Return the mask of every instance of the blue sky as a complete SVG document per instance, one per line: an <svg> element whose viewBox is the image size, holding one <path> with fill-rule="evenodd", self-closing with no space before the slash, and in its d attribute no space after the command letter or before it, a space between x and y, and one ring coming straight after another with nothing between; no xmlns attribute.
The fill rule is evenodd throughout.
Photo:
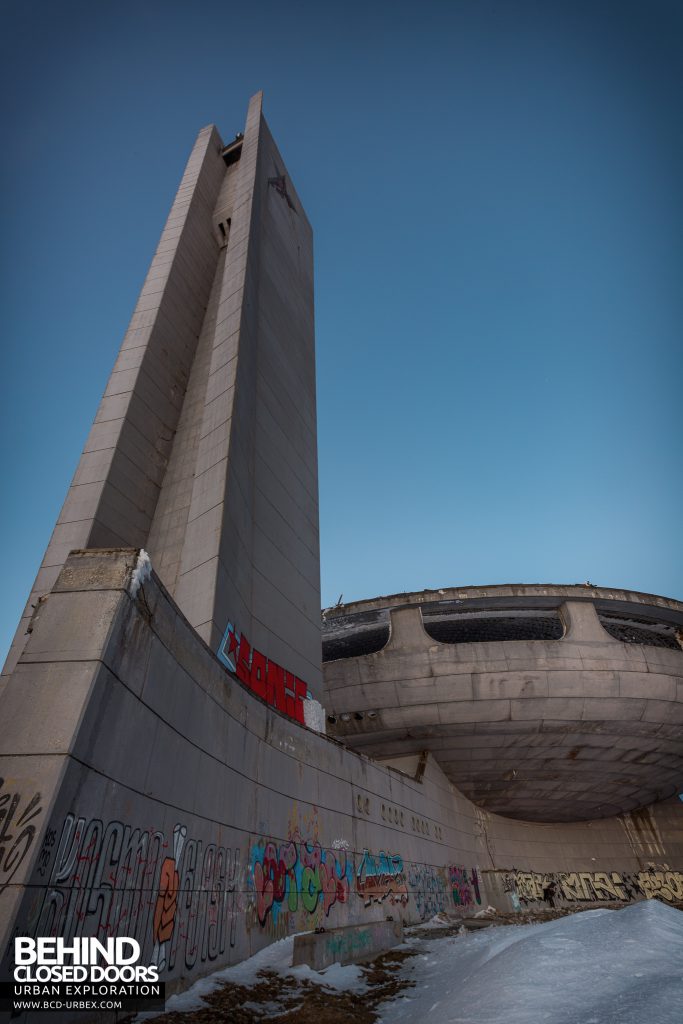
<svg viewBox="0 0 683 1024"><path fill-rule="evenodd" d="M3 2L2 469L3 473L0 647L8 645L65 494L197 131L213 121L226 139L242 128L249 95L265 90L265 112L315 230L322 582L323 604L427 587L510 582L592 582L683 598L681 440L683 209L683 8L677 0L615 3L508 0L362 4L163 2Z"/></svg>

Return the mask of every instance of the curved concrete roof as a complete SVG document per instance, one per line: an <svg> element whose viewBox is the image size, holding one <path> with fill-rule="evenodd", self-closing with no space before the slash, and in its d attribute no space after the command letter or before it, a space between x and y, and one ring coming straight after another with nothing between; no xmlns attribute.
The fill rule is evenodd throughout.
<svg viewBox="0 0 683 1024"><path fill-rule="evenodd" d="M355 612L423 604L427 602L440 601L448 602L465 600L470 602L476 599L492 600L499 598L512 598L525 602L532 598L594 599L649 605L655 607L669 609L679 614L683 623L683 602L662 596L619 588L600 587L587 582L574 584L505 584L453 587L401 593L350 602L325 609L322 616L326 620L342 614L350 614Z"/></svg>
<svg viewBox="0 0 683 1024"><path fill-rule="evenodd" d="M323 637L330 659L324 664L331 732L350 746L380 759L430 749L452 782L478 805L502 815L540 821L582 820L631 810L674 794L683 784L683 650L678 639L683 628L683 604L663 597L584 585L514 585L456 588L378 598L329 609L324 614Z"/></svg>

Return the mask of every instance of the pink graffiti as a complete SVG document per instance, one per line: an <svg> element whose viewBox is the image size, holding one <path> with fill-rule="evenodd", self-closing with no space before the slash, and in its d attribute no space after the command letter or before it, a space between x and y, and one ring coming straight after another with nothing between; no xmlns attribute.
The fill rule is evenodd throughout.
<svg viewBox="0 0 683 1024"><path fill-rule="evenodd" d="M475 900L477 904L481 904L481 897L479 889L479 882L476 869L472 868L472 874L468 875L467 868L458 866L449 866L449 879L452 890L453 903L457 906L469 906L474 904Z"/></svg>

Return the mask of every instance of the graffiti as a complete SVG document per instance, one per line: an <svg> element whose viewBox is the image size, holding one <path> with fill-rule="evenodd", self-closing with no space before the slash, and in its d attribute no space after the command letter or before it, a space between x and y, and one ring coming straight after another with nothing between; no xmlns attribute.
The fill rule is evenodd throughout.
<svg viewBox="0 0 683 1024"><path fill-rule="evenodd" d="M198 961L212 961L235 943L236 916L235 901L240 859L239 851L187 838L187 827L176 824L171 847L162 831L129 826L119 821L104 822L68 814L63 825L51 874L35 929L37 935L64 937L68 942L77 937L95 937L101 940L123 934L137 940L149 960L162 969L172 970L180 960L188 970Z"/></svg>
<svg viewBox="0 0 683 1024"><path fill-rule="evenodd" d="M325 937L325 961L330 963L337 962L344 964L366 957L373 950L373 937L371 932L366 929L350 928Z"/></svg>
<svg viewBox="0 0 683 1024"><path fill-rule="evenodd" d="M508 872L506 872L502 875L501 882L502 888L504 893L516 893L516 880L515 875Z"/></svg>
<svg viewBox="0 0 683 1024"><path fill-rule="evenodd" d="M52 828L47 828L38 858L37 867L38 874L42 877L44 876L48 867L52 855L52 851L55 844L57 835L56 830Z"/></svg>
<svg viewBox="0 0 683 1024"><path fill-rule="evenodd" d="M328 916L331 908L337 903L347 903L352 877L352 863L344 849L324 849L317 841L291 840L278 844L274 841L258 840L252 844L250 855L250 877L255 895L257 920L263 928L270 914L275 924L282 912L296 913L300 910L313 915L320 906L324 916Z"/></svg>
<svg viewBox="0 0 683 1024"><path fill-rule="evenodd" d="M683 873L652 868L635 873L598 872L541 873L517 871L503 873L501 879L503 891L509 894L514 903L525 904L544 901L553 907L555 899L571 902L626 902L642 898L658 898L668 902L683 902Z"/></svg>
<svg viewBox="0 0 683 1024"><path fill-rule="evenodd" d="M466 867L450 866L448 872L453 901L456 906L470 906L474 904L481 904L481 898L477 870L473 867L469 876Z"/></svg>
<svg viewBox="0 0 683 1024"><path fill-rule="evenodd" d="M197 962L212 961L225 951L226 943L233 947L236 941L237 913L235 899L239 879L240 851L211 843L204 845L201 840L189 839L184 844L181 870L178 912L178 928L174 932L169 954L169 969L174 968L179 944L182 943L184 963L187 969L192 969Z"/></svg>
<svg viewBox="0 0 683 1024"><path fill-rule="evenodd" d="M446 910L446 897L447 889L443 869L436 869L430 865L412 864L409 869L408 878L411 892L415 900L416 907L422 921Z"/></svg>
<svg viewBox="0 0 683 1024"><path fill-rule="evenodd" d="M233 624L229 622L217 653L219 659L233 673L255 694L277 709L300 723L305 724L303 701L308 698L308 688L305 682L266 657L260 652L252 648L244 634L239 632Z"/></svg>
<svg viewBox="0 0 683 1024"><path fill-rule="evenodd" d="M180 861L182 850L187 834L187 828L178 824L174 827L174 840L173 857L166 857L161 866L159 890L154 911L153 924L153 936L155 941L152 957L152 963L156 964L161 972L165 968L167 959L167 944L172 936L177 908L180 880L177 865Z"/></svg>
<svg viewBox="0 0 683 1024"><path fill-rule="evenodd" d="M404 906L408 904L408 891L402 858L397 855L391 856L382 851L375 857L365 848L357 871L356 888L357 893L364 901L365 908L374 903L381 903L387 899L392 906L398 903Z"/></svg>
<svg viewBox="0 0 683 1024"><path fill-rule="evenodd" d="M472 884L474 891L475 897L475 901L479 906L481 903L481 897L479 883L479 879L478 874L476 868L472 868L471 879Z"/></svg>
<svg viewBox="0 0 683 1024"><path fill-rule="evenodd" d="M640 871L636 877L636 881L641 891L646 898L658 898L670 902L683 901L683 873L651 869L647 871Z"/></svg>
<svg viewBox="0 0 683 1024"><path fill-rule="evenodd" d="M42 811L40 792L36 792L21 811L22 796L18 793L9 791L1 792L6 781L0 777L0 893L6 888L24 860L34 840L37 828L36 818Z"/></svg>

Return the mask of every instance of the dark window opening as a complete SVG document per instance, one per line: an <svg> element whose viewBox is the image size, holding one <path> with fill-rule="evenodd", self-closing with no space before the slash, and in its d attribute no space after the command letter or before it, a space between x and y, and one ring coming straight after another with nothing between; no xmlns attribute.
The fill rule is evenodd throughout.
<svg viewBox="0 0 683 1024"><path fill-rule="evenodd" d="M339 615L323 620L322 661L327 662L349 658L361 657L379 652L389 642L390 628L388 610L382 610L348 615Z"/></svg>
<svg viewBox="0 0 683 1024"><path fill-rule="evenodd" d="M217 226L218 230L218 239L220 247L223 248L227 246L229 238L231 225L231 218L226 219L218 222Z"/></svg>
<svg viewBox="0 0 683 1024"><path fill-rule="evenodd" d="M238 133L233 141L223 148L222 155L226 166L230 166L238 161L241 156L243 144L243 133Z"/></svg>
<svg viewBox="0 0 683 1024"><path fill-rule="evenodd" d="M448 644L511 641L560 640L565 632L562 623L557 612L534 609L515 614L510 612L489 613L470 612L452 613L445 612L441 614L427 616L423 615L423 623L426 633L437 642Z"/></svg>
<svg viewBox="0 0 683 1024"><path fill-rule="evenodd" d="M671 649L681 651L681 645L677 639L677 629L675 625L646 619L621 617L598 611L600 621L604 629L615 639L625 643L638 644Z"/></svg>

